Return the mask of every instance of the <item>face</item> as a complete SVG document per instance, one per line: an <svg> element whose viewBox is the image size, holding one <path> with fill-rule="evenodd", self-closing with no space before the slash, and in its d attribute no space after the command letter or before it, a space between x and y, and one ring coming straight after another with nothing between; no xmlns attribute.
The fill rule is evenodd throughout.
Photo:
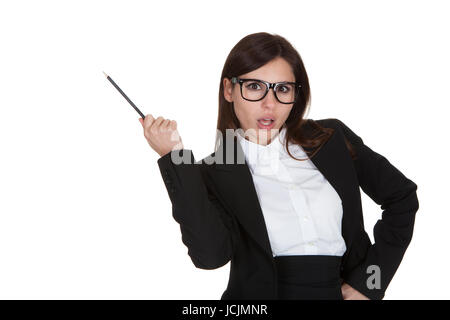
<svg viewBox="0 0 450 320"><path fill-rule="evenodd" d="M288 117L291 110L294 104L285 104L281 103L276 99L273 89L270 89L266 96L262 100L256 101L248 101L242 98L240 91L240 86L237 82L233 89L231 79L224 78L224 96L227 101L234 103L235 112L247 139L253 142L265 145L269 143L276 136ZM295 82L295 78L291 66L282 57L277 57L260 68L248 73L238 76L241 78L249 78L267 81L271 83L284 81ZM265 128L259 120L268 118L273 119L273 123L271 128Z"/></svg>

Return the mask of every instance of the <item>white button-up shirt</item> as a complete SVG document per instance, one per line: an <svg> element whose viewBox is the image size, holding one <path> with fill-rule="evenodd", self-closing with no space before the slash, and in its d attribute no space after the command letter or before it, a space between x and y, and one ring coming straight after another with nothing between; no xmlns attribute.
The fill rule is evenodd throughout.
<svg viewBox="0 0 450 320"><path fill-rule="evenodd" d="M251 142L239 134L237 136L245 155L253 180L265 221L272 250L273 256L286 255L331 255L342 256L346 250L346 245L341 233L341 226L343 211L341 199L336 191L316 167L311 160L298 161L291 158L284 147L284 141L286 130L283 126L277 136L266 146ZM301 146L289 142L289 150L294 157L304 159L307 155Z"/></svg>

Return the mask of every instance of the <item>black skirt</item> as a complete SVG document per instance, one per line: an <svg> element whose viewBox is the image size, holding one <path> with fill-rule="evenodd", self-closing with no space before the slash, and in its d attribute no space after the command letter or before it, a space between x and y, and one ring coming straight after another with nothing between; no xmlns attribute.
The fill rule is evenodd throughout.
<svg viewBox="0 0 450 320"><path fill-rule="evenodd" d="M340 267L342 258L341 256L320 255L296 255L292 256L278 256L274 257L275 263L277 270L278 294L278 299L289 300L343 300L341 289Z"/></svg>

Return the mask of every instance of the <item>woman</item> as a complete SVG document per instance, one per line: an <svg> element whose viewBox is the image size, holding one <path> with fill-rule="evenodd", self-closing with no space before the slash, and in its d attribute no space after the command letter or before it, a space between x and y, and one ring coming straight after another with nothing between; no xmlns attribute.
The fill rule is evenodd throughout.
<svg viewBox="0 0 450 320"><path fill-rule="evenodd" d="M174 219L180 224L182 239L195 266L204 269L216 269L231 261L229 284L220 299L382 299L389 283L394 275L411 240L418 203L415 183L408 179L384 157L367 147L361 138L340 120L333 118L317 120L303 118L310 99L310 91L307 74L299 54L285 38L267 33L256 33L244 37L231 51L225 63L220 82L217 135L215 152L197 163L191 150L185 149L178 133L176 121L150 115L140 120L148 143L161 157L158 162L172 205ZM375 225L373 245L364 229L360 188L383 208L382 217Z"/></svg>

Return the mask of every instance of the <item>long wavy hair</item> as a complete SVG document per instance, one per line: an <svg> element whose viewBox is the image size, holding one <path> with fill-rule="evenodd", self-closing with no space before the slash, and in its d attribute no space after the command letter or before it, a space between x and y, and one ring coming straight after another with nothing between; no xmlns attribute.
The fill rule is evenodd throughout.
<svg viewBox="0 0 450 320"><path fill-rule="evenodd" d="M301 84L299 96L285 122L286 132L284 144L288 153L293 159L301 161L312 158L320 149L333 133L334 129L322 127L315 120L303 118L310 104L311 96L308 77L302 60L296 49L282 36L275 34L271 34L264 32L259 32L248 35L241 39L231 50L225 62L220 80L218 120L217 123L217 129L224 137L226 133L226 129L238 129L242 127L235 113L233 102L228 102L224 96L224 89L223 80L225 77L229 79L245 74L259 68L275 58L280 57L284 58L290 65L295 75L295 81ZM308 157L304 159L297 159L290 152L288 146L288 142L300 145L305 151ZM356 153L349 141L344 140L353 160L356 156ZM216 136L216 150L217 152L219 138L220 137ZM232 84L233 87L240 84Z"/></svg>

